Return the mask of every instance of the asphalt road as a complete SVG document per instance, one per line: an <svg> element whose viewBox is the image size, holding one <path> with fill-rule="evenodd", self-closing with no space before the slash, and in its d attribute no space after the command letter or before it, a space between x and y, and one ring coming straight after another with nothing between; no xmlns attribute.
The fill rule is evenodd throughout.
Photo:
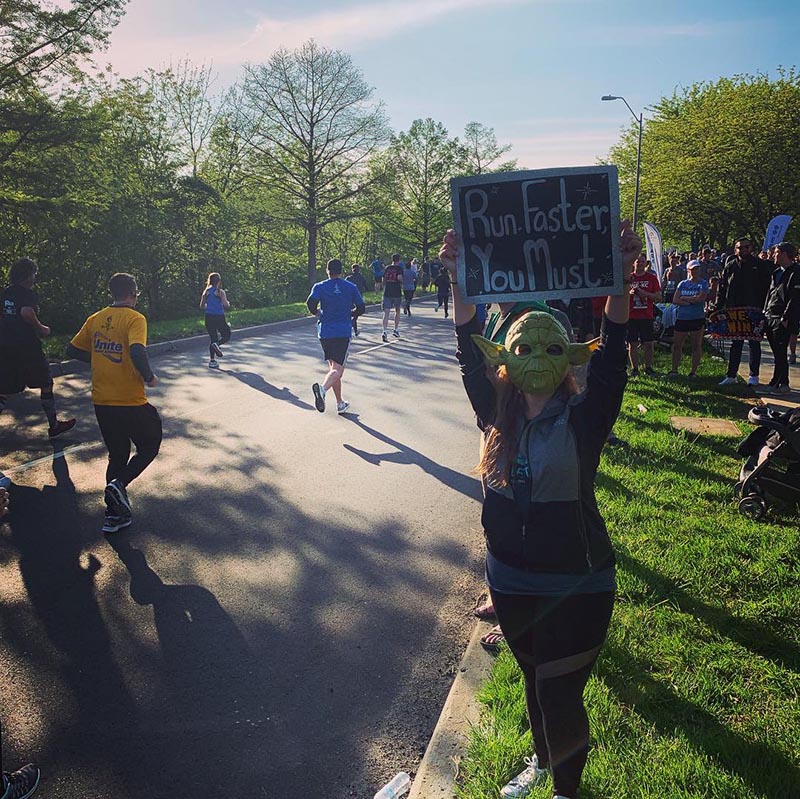
<svg viewBox="0 0 800 799"><path fill-rule="evenodd" d="M315 412L310 384L325 373L312 319L279 327L257 338L233 338L219 372L209 371L204 348L161 356L153 362L162 384L148 393L165 421L161 455L129 489L136 517L132 528L110 537L100 533L105 455L91 407L85 375L56 380L62 414L79 416L78 428L50 445L35 392L18 397L0 418L0 467L13 478L11 519L0 529L0 668L4 769L35 759L43 768L42 799L122 799L202 797L370 797L399 768L414 771L432 731L472 626L469 611L481 587L480 485L469 472L477 458L477 433L453 357L454 332L427 299L402 321L402 339L382 346L377 312L361 320L362 337L353 343L344 383L352 412L337 417L331 394L325 415Z"/></svg>

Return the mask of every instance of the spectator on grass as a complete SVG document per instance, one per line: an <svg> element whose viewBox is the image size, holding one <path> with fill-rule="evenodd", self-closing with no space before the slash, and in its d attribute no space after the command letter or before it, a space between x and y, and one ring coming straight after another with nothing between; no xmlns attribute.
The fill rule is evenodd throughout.
<svg viewBox="0 0 800 799"><path fill-rule="evenodd" d="M702 267L698 261L691 261L688 265L689 278L680 282L676 288L673 301L678 307L672 349L672 370L669 377L678 377L683 348L687 335L690 339L692 356L691 370L688 377L694 378L701 361L703 336L705 331L705 303L708 293L708 281L701 277Z"/></svg>
<svg viewBox="0 0 800 799"><path fill-rule="evenodd" d="M589 725L583 701L584 689L605 639L613 607L615 586L613 549L595 499L594 484L600 452L620 410L626 379L625 330L631 306L627 292L607 299L602 344L571 344L564 328L547 311L525 313L511 323L503 346L480 336L474 307L454 292L454 317L463 382L484 437L479 470L484 485L483 522L487 545L487 578L497 617L523 675L535 754L526 760L527 767L500 791L503 797L524 797L552 773L553 793L564 799L576 799L589 748ZM626 222L620 227L624 282L629 284L631 268L642 243ZM453 230L447 233L439 256L454 281L459 242ZM578 395L570 365L590 359L586 390ZM484 362L497 369L496 380L487 373Z"/></svg>
<svg viewBox="0 0 800 799"><path fill-rule="evenodd" d="M741 238L735 242L734 255L726 264L720 279L717 301L717 310L739 307L763 308L771 278L771 270L768 264L753 256L753 246L749 239ZM721 386L735 384L743 350L744 341L740 339L731 342L727 374L720 383ZM758 386L761 356L760 340L749 339L749 372L748 385Z"/></svg>
<svg viewBox="0 0 800 799"><path fill-rule="evenodd" d="M796 253L795 246L788 242L782 242L774 248L774 269L769 290L764 308L766 319L766 333L774 358L774 368L773 375L766 389L768 393L780 395L790 394L788 350L791 336L797 334L800 327L800 266L794 260Z"/></svg>
<svg viewBox="0 0 800 799"><path fill-rule="evenodd" d="M661 289L658 279L654 273L646 271L647 258L641 253L636 260L630 283L630 320L627 330L631 368L631 376L635 377L639 376L639 355L638 350L640 342L644 353L644 371L648 376L656 375L653 368L654 332L654 302L661 300Z"/></svg>

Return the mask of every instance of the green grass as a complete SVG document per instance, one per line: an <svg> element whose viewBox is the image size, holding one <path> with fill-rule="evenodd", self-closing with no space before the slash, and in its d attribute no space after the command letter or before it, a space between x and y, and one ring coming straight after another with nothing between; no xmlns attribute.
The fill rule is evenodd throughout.
<svg viewBox="0 0 800 799"><path fill-rule="evenodd" d="M304 302L299 302L258 308L227 311L226 316L228 322L234 330L262 324L283 321L295 318L308 316L308 311ZM195 316L173 320L148 322L148 344L190 337L205 334L204 315L199 311ZM52 360L63 360L65 348L77 330L69 334L55 334L42 341L46 355ZM381 296L374 292L368 292L363 296L367 304L378 302Z"/></svg>
<svg viewBox="0 0 800 799"><path fill-rule="evenodd" d="M787 799L800 796L800 633L800 532L796 507L771 511L766 522L752 522L739 514L731 493L742 461L733 453L739 439L699 437L673 431L668 420L671 415L711 416L736 420L745 434L748 390L742 385L725 394L716 391L723 364L705 357L698 381L655 379L630 380L616 432L630 447L605 449L597 482L597 498L618 552L618 599L609 636L586 693L593 743L581 788L581 799ZM473 731L468 751L461 764L457 795L461 799L485 799L499 796L499 787L522 768L522 757L531 751L521 677L509 650L503 648L481 693L483 720ZM530 793L532 799L550 798L550 785ZM663 355L656 368L669 369Z"/></svg>

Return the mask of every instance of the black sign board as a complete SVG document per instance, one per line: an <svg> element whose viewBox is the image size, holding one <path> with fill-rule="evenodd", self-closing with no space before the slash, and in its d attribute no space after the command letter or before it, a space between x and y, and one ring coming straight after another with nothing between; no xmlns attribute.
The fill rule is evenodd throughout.
<svg viewBox="0 0 800 799"><path fill-rule="evenodd" d="M622 293L622 262L619 240L620 217L617 169L614 165L511 172L452 179L451 184L454 225L462 243L458 263L458 288L473 302L512 302L523 300L565 299Z"/></svg>

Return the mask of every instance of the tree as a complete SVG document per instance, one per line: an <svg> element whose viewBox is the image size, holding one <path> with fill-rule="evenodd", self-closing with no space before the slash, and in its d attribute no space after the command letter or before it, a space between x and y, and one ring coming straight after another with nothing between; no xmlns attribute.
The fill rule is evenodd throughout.
<svg viewBox="0 0 800 799"><path fill-rule="evenodd" d="M476 175L488 172L501 172L515 170L518 162L514 159L498 163L499 160L511 150L511 145L499 146L494 129L477 122L471 122L466 125L464 132L463 151L463 172L467 175Z"/></svg>
<svg viewBox="0 0 800 799"><path fill-rule="evenodd" d="M443 233L451 224L451 213L449 179L458 172L462 164L463 152L457 139L450 139L445 126L429 118L415 120L408 131L395 136L384 158L388 164L391 178L383 189L382 199L378 204L379 213L375 223L404 243L421 251L424 258L428 257L432 243L440 240Z"/></svg>
<svg viewBox="0 0 800 799"><path fill-rule="evenodd" d="M320 47L313 40L292 51L279 49L265 65L247 67L243 91L252 124L251 144L261 157L266 187L281 195L283 220L301 226L307 233L308 283L317 280L318 233L331 222L366 213L364 204L349 202L367 190L375 178L365 168L368 160L388 138L388 123L382 104L373 102L373 91L346 53Z"/></svg>
<svg viewBox="0 0 800 799"><path fill-rule="evenodd" d="M39 80L47 73L70 74L75 70L79 59L107 46L110 31L122 17L127 0L71 0L70 9L48 7L35 0L11 0L0 3L0 94L16 84Z"/></svg>
<svg viewBox="0 0 800 799"><path fill-rule="evenodd" d="M779 70L777 78L743 75L698 84L660 100L652 109L643 134L639 215L657 225L668 238L727 247L733 237L746 235L758 242L762 240L771 217L783 213L800 216L800 163L796 157L800 149L800 77L793 70ZM635 171L636 131L633 125L612 149L609 158L620 167L621 205L631 209Z"/></svg>

